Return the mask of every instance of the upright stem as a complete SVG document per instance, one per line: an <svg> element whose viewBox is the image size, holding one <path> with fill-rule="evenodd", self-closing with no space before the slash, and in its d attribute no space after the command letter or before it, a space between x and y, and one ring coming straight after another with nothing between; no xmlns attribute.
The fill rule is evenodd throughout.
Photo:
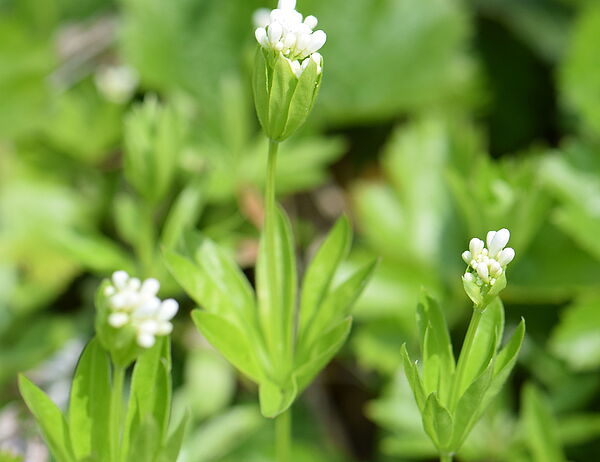
<svg viewBox="0 0 600 462"><path fill-rule="evenodd" d="M121 417L123 393L123 387L125 372L125 368L114 364L113 373L113 379L110 404L110 440L111 462L118 462L121 443Z"/></svg>
<svg viewBox="0 0 600 462"><path fill-rule="evenodd" d="M291 408L290 408L278 416L275 421L276 445L276 462L291 462Z"/></svg>
<svg viewBox="0 0 600 462"><path fill-rule="evenodd" d="M443 453L441 454L440 455L440 462L452 462L453 458L453 454Z"/></svg>
<svg viewBox="0 0 600 462"><path fill-rule="evenodd" d="M450 403L450 409L454 410L457 404L464 379L466 364L471 353L477 329L481 319L483 311L477 307L474 307L472 316L460 354L458 361L454 380L451 388Z"/></svg>

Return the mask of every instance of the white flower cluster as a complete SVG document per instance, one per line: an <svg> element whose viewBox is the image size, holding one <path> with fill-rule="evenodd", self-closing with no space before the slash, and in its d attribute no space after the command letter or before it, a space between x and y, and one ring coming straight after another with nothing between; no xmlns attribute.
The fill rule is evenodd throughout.
<svg viewBox="0 0 600 462"><path fill-rule="evenodd" d="M327 38L325 32L321 30L313 31L319 22L315 16L309 16L305 18L295 9L297 0L279 0L277 9L270 11L263 9L257 11L254 16L254 21L258 27L255 32L256 39L263 48L271 49L282 54L288 61L295 75L299 78L312 59L317 65L317 72L321 73L322 57L317 51L325 44Z"/></svg>
<svg viewBox="0 0 600 462"><path fill-rule="evenodd" d="M510 232L505 228L495 231L489 231L486 238L487 248L485 248L483 241L477 238L470 239L469 250L463 252L462 257L468 266L464 278L469 281L474 281L479 285L494 285L497 279L501 277L507 265L514 259L515 251L509 247L505 248L510 238ZM472 269L474 274L468 270Z"/></svg>
<svg viewBox="0 0 600 462"><path fill-rule="evenodd" d="M136 331L138 345L144 348L149 348L154 345L156 336L162 336L170 334L173 327L170 321L178 311L178 303L172 299L160 300L157 296L160 286L156 279L150 278L142 282L138 279L130 277L125 271L117 271L112 276L112 284L106 287L104 294L108 299L111 312L108 318L109 324L115 328L120 328L126 325L132 325Z"/></svg>

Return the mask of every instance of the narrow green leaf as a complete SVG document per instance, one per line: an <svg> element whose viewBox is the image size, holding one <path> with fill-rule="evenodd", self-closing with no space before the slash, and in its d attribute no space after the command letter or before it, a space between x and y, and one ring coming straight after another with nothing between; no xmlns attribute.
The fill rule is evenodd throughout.
<svg viewBox="0 0 600 462"><path fill-rule="evenodd" d="M423 357L423 380L426 393L437 392L444 403L448 399L455 367L455 361L450 338L444 315L438 302L423 292L417 308L417 323L421 338L421 345Z"/></svg>
<svg viewBox="0 0 600 462"><path fill-rule="evenodd" d="M451 452L450 444L452 438L453 426L452 418L449 413L439 402L436 393L431 393L427 398L424 410L422 414L423 425L426 432L439 449L445 452Z"/></svg>
<svg viewBox="0 0 600 462"><path fill-rule="evenodd" d="M190 418L189 412L186 412L181 419L179 423L167 439L164 446L161 451L158 462L173 462L177 460Z"/></svg>
<svg viewBox="0 0 600 462"><path fill-rule="evenodd" d="M300 336L304 335L314 317L318 312L328 293L335 273L341 262L346 256L349 250L351 237L351 230L347 217L341 217L336 223L325 240L321 245L309 265L304 277L302 285L299 325Z"/></svg>
<svg viewBox="0 0 600 462"><path fill-rule="evenodd" d="M329 291L318 310L304 332L305 333L299 335L297 343L297 355L304 357L310 350L324 332L350 315L352 306L365 288L373 273L378 261L373 261L366 264L357 270L334 288Z"/></svg>
<svg viewBox="0 0 600 462"><path fill-rule="evenodd" d="M494 365L494 375L485 397L485 407L494 398L501 389L515 365L525 334L525 321L522 319L517 328L506 345L497 356Z"/></svg>
<svg viewBox="0 0 600 462"><path fill-rule="evenodd" d="M274 237L270 235L268 230L263 234L257 264L257 291L259 302L260 325L279 377L287 376L292 365L293 330L295 319L296 295L296 264L291 227L286 215L282 210L278 210ZM273 244L274 255L269 256L269 239ZM276 285L272 286L273 280Z"/></svg>
<svg viewBox="0 0 600 462"><path fill-rule="evenodd" d="M567 462L559 442L560 441L557 424L551 411L541 394L536 387L531 384L527 384L524 388L522 397L524 426L526 431L526 436L525 440L532 454L534 460L548 462Z"/></svg>
<svg viewBox="0 0 600 462"><path fill-rule="evenodd" d="M57 462L74 462L75 460L69 434L69 429L66 420L58 408L45 393L30 381L24 375L19 375L19 390L25 402L35 418L42 431L43 436L53 457L57 459Z"/></svg>
<svg viewBox="0 0 600 462"><path fill-rule="evenodd" d="M311 355L307 361L297 366L295 373L297 378L300 393L329 362L341 348L345 342L350 332L352 324L352 318L349 317L322 335L312 349Z"/></svg>
<svg viewBox="0 0 600 462"><path fill-rule="evenodd" d="M273 418L286 411L293 403L298 393L298 389L296 381L293 376L291 379L286 382L284 386L278 385L269 380L263 380L259 385L259 396L261 413L268 418Z"/></svg>
<svg viewBox="0 0 600 462"><path fill-rule="evenodd" d="M454 424L453 437L449 447L454 452L458 451L486 408L486 404L484 398L487 392L493 376L494 370L494 363L491 363L486 369L467 389L458 401L456 410L454 413Z"/></svg>
<svg viewBox="0 0 600 462"><path fill-rule="evenodd" d="M160 445L161 443L159 426L152 416L148 415L141 423L132 434L132 441L128 453L127 461L136 461L153 462L158 459Z"/></svg>
<svg viewBox="0 0 600 462"><path fill-rule="evenodd" d="M253 351L253 347L240 329L224 318L214 314L199 310L192 311L192 318L196 326L209 342L214 347L232 364L243 373L257 383L260 381L261 374L257 366ZM260 353L254 352L255 355Z"/></svg>
<svg viewBox="0 0 600 462"><path fill-rule="evenodd" d="M405 344L403 344L401 348L401 355L404 369L407 379L412 390L417 405L422 413L424 412L426 400L424 388L416 364L413 363L410 358Z"/></svg>
<svg viewBox="0 0 600 462"><path fill-rule="evenodd" d="M71 439L75 456L79 459L90 457L100 460L105 460L108 456L108 449L110 393L110 361L108 355L97 339L92 339L85 348L78 362L71 387L68 418Z"/></svg>
<svg viewBox="0 0 600 462"><path fill-rule="evenodd" d="M193 180L180 192L169 212L165 222L162 234L162 244L168 248L175 246L185 230L191 229L202 213L205 198L204 195L204 182L201 180Z"/></svg>
<svg viewBox="0 0 600 462"><path fill-rule="evenodd" d="M170 414L171 400L171 364L170 337L161 337L153 347L145 351L137 360L132 374L131 385L124 440L123 444L125 448L132 444L139 427L144 421L151 419L156 427L157 437L160 442L167 431Z"/></svg>
<svg viewBox="0 0 600 462"><path fill-rule="evenodd" d="M504 325L504 311L503 304L497 296L488 306L483 313L476 332L470 355L465 365L465 373L463 377L464 380L459 389L459 394L463 394L466 389L488 366L495 354L503 335Z"/></svg>

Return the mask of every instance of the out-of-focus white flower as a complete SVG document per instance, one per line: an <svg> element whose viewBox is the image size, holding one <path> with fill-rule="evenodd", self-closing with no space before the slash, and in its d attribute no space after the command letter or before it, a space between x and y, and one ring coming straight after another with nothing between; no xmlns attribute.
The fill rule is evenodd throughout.
<svg viewBox="0 0 600 462"><path fill-rule="evenodd" d="M288 61L295 74L299 77L309 64L309 59L313 59L318 65L318 74L322 69L322 57L317 51L325 44L327 36L323 30L314 30L318 23L316 16L309 16L305 18L295 9L297 0L279 0L278 8L270 11L263 9L257 10L253 17L254 22L257 27L255 34L257 41L263 48L272 50L281 53Z"/></svg>
<svg viewBox="0 0 600 462"><path fill-rule="evenodd" d="M95 74L95 82L96 86L106 99L117 104L122 104L128 101L131 97L136 89L139 82L139 77L137 72L129 66L117 65L101 67Z"/></svg>
<svg viewBox="0 0 600 462"><path fill-rule="evenodd" d="M104 294L108 299L108 304L111 312L108 318L108 323L115 328L120 328L129 324L136 329L137 344L144 348L149 348L154 345L156 336L162 336L170 334L173 327L170 321L178 311L178 303L172 299L160 300L157 296L160 286L156 279L150 278L142 282L138 279L130 277L125 271L117 271L112 275L111 284L105 288Z"/></svg>
<svg viewBox="0 0 600 462"><path fill-rule="evenodd" d="M486 240L487 248L482 240L475 238L471 239L468 250L462 253L462 258L468 266L464 278L467 281L473 281L480 286L486 285L493 286L496 282L503 274L508 264L514 259L515 253L513 249L506 246L510 237L510 232L505 228L495 231L488 232Z"/></svg>

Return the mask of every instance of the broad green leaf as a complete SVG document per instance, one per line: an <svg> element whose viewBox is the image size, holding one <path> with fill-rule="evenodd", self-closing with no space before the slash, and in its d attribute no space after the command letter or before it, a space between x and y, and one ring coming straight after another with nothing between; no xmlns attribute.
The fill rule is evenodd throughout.
<svg viewBox="0 0 600 462"><path fill-rule="evenodd" d="M459 396L462 395L469 386L488 366L496 352L502 337L504 326L504 311L502 303L497 296L488 306L482 314L475 335L470 354L466 361L462 383L458 384Z"/></svg>
<svg viewBox="0 0 600 462"><path fill-rule="evenodd" d="M409 383L414 395L417 405L422 413L424 412L426 401L426 397L425 392L417 366L411 361L405 344L403 344L401 350L401 354L403 362L403 367Z"/></svg>
<svg viewBox="0 0 600 462"><path fill-rule="evenodd" d="M436 393L431 393L427 398L422 415L423 425L425 430L439 449L445 451L450 451L453 449L450 446L453 430L453 423L452 418L446 409L439 403Z"/></svg>
<svg viewBox="0 0 600 462"><path fill-rule="evenodd" d="M299 326L300 336L304 335L306 330L310 328L313 318L320 310L321 305L328 293L336 271L341 262L346 256L349 249L351 237L351 229L347 218L342 216L335 225L319 248L309 265L302 282L301 300Z"/></svg>
<svg viewBox="0 0 600 462"><path fill-rule="evenodd" d="M302 391L327 364L344 344L350 332L352 324L352 318L346 319L323 334L311 350L311 355L305 363L296 365L295 374L297 378L299 391Z"/></svg>
<svg viewBox="0 0 600 462"><path fill-rule="evenodd" d="M266 417L273 418L284 412L292 405L298 394L298 389L295 377L291 377L283 386L278 385L267 379L261 381L259 385L259 396L261 413Z"/></svg>
<svg viewBox="0 0 600 462"><path fill-rule="evenodd" d="M555 419L544 398L535 386L531 384L527 384L523 389L522 404L523 421L526 434L525 440L530 450L534 460L548 462L567 462L560 445L559 430Z"/></svg>
<svg viewBox="0 0 600 462"><path fill-rule="evenodd" d="M178 460L178 457L190 418L189 412L186 412L181 419L178 425L168 437L159 455L158 462L173 462Z"/></svg>
<svg viewBox="0 0 600 462"><path fill-rule="evenodd" d="M210 343L232 364L243 373L257 383L260 381L261 375L254 355L261 355L260 351L256 350L257 345L251 345L243 332L233 324L224 318L215 314L195 309L192 313L192 318L197 327Z"/></svg>
<svg viewBox="0 0 600 462"><path fill-rule="evenodd" d="M261 241L257 265L257 291L259 302L259 309L260 323L276 372L280 379L290 373L292 355L293 331L295 320L296 296L296 265L293 238L289 221L283 210L277 210L276 225L273 230L266 229Z"/></svg>
<svg viewBox="0 0 600 462"><path fill-rule="evenodd" d="M423 380L426 393L436 392L444 403L447 399L449 394L455 367L455 361L447 325L442 310L437 302L423 291L417 309L417 323L421 339L421 346L423 358Z"/></svg>
<svg viewBox="0 0 600 462"><path fill-rule="evenodd" d="M69 434L69 429L66 420L58 408L45 393L30 381L24 375L19 375L19 390L25 402L35 418L42 431L44 439L48 445L50 451L57 460L57 462L74 462L75 460Z"/></svg>
<svg viewBox="0 0 600 462"><path fill-rule="evenodd" d="M80 459L90 456L102 461L108 457L110 392L110 361L107 353L100 345L98 339L92 339L85 348L79 360L71 386L68 417L70 436L76 458Z"/></svg>

